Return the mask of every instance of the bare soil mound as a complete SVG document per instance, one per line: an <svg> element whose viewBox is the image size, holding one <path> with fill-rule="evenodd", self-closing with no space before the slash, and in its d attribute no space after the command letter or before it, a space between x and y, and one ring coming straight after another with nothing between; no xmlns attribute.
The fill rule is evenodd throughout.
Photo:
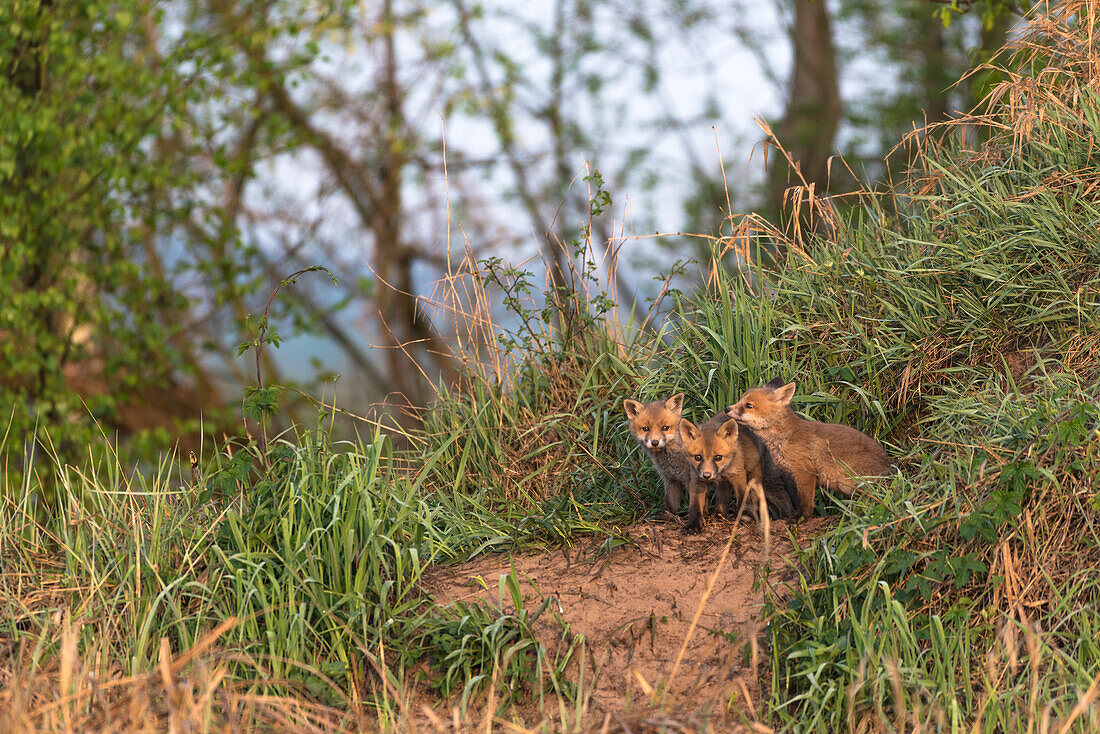
<svg viewBox="0 0 1100 734"><path fill-rule="evenodd" d="M597 676L589 711L597 727L606 719L624 728L625 721L656 712L650 693L660 687L667 691L661 709L712 726L754 719L759 696L759 669L767 660L756 653L766 584L781 597L795 576L791 537L800 546L819 533L829 520L822 518L796 524L772 523L770 558L765 556L764 534L758 524L711 521L702 535L684 535L677 524L640 523L624 530L629 541L610 548L606 537L591 538L556 553L493 555L464 564L433 569L424 577L424 587L441 605L460 600L499 604L498 579L514 565L524 591L524 606L535 605L549 595L573 634L584 634ZM560 627L547 624L541 642L552 648L562 636ZM689 639L688 634L712 576L716 579ZM728 542L731 548L721 567L717 567ZM670 679L682 647L681 664Z"/></svg>

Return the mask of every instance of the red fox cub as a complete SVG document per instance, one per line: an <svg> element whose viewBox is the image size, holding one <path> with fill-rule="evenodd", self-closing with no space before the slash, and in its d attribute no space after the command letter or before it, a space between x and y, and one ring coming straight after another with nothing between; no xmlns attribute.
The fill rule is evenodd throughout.
<svg viewBox="0 0 1100 734"><path fill-rule="evenodd" d="M797 517L799 513L797 488L791 476L781 471L774 463L766 446L750 428L741 427L722 412L698 427L685 419L679 422L684 452L692 464L693 474L689 492L689 513L685 531L693 533L701 531L705 512L707 487L712 484L716 485L716 507L718 514L730 515L729 502L732 488L739 502L757 520L756 509L759 495L764 495L771 517Z"/></svg>
<svg viewBox="0 0 1100 734"><path fill-rule="evenodd" d="M646 404L630 399L624 400L624 409L629 421L630 432L643 446L664 482L665 493L663 507L668 514L675 515L679 508L683 492L687 489L691 479L692 469L682 449L678 427L682 412L684 393L679 393L664 401L656 401Z"/></svg>
<svg viewBox="0 0 1100 734"><path fill-rule="evenodd" d="M776 388L768 386L750 389L736 403L726 409L726 414L742 425L753 428L770 450L780 467L790 472L795 479L802 513L805 517L813 516L816 487L821 486L850 496L862 479L882 476L890 472L890 461L878 441L846 425L817 422L799 417L789 407L795 390L795 382Z"/></svg>

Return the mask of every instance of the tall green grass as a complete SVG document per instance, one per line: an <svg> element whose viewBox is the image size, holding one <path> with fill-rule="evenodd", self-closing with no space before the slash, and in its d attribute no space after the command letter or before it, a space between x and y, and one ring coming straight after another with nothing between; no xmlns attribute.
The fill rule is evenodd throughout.
<svg viewBox="0 0 1100 734"><path fill-rule="evenodd" d="M421 684L460 695L463 711L472 695L488 687L540 695L547 685L565 695L563 672L580 640L561 650L548 650L535 640L532 625L546 609L525 610L514 575L507 576L510 592L496 607L467 604L455 609L437 608L419 587L420 574L431 564L552 537L548 528L569 526L569 518L553 509L525 524L471 494L423 490L427 471L412 476L398 469L386 437L378 433L364 443L332 444L323 433L282 436L271 448L272 470L259 475L248 470L259 457L248 447L220 454L196 482L178 475L167 457L155 472L125 471L119 463L104 459L82 468L56 465L48 481L65 500L47 522L40 518L43 473L29 475L19 486L4 488L0 522L4 567L0 636L9 651L33 646L35 654L19 675L30 678L63 655L56 612L67 610L81 658L125 676L157 670L164 641L177 653L196 646L212 628L223 629L215 649L234 678L250 682L252 692L296 697L347 710L365 702L377 708L385 726L398 726L405 714L395 702ZM497 694L498 704L511 703L514 697Z"/></svg>
<svg viewBox="0 0 1100 734"><path fill-rule="evenodd" d="M771 707L779 727L793 731L859 730L875 723L900 730L973 731L1094 731L1100 722L1097 695L1100 666L1096 637L1100 588L1093 571L1100 560L1100 389L1096 333L1100 324L1100 203L1090 185L1098 162L1093 144L1099 99L1077 65L1088 52L1070 41L1088 29L1072 21L1031 38L1018 68L1044 69L1046 95L1032 95L1029 77L1016 75L988 116L975 122L992 131L975 149L972 122L945 127L925 142L912 177L884 203L871 203L847 215L829 235L804 244L776 274L771 352L785 355L804 383L824 386L847 407L837 413L805 400L800 407L815 417L849 422L885 435L901 469L892 484L841 504L837 525L805 549L803 579L790 604L776 599L771 622L772 671Z"/></svg>

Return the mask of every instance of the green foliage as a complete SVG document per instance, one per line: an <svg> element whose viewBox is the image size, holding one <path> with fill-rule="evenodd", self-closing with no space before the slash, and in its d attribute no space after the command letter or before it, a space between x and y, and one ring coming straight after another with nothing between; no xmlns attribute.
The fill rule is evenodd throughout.
<svg viewBox="0 0 1100 734"><path fill-rule="evenodd" d="M992 69L979 70L1008 40L1008 31L1015 15L1031 4L984 0L940 3L924 0L904 0L887 4L866 0L844 0L839 5L837 42L842 52L875 59L877 74L866 76L866 88L845 98L845 116L849 131L840 146L846 162L864 179L888 185L903 178L910 160L904 148L894 150L906 135L928 123L937 123L971 110L1005 76ZM859 183L845 181L847 174L833 166L833 181L855 186Z"/></svg>
<svg viewBox="0 0 1100 734"><path fill-rule="evenodd" d="M259 442L259 449L261 456L267 454L267 433L268 421L279 414L279 401L284 391L281 386L265 386L263 356L265 344L278 348L282 340L270 327L270 312L280 290L284 287L294 284L299 276L312 272L324 272L328 274L334 286L339 285L337 280L324 266L312 266L298 270L284 279L272 290L263 314L257 320L255 337L249 342L239 345L237 352L239 356L249 349L255 350L256 384L245 387L245 395L242 405L242 413L245 420L245 428L247 434L249 419L261 424L261 432Z"/></svg>
<svg viewBox="0 0 1100 734"><path fill-rule="evenodd" d="M1027 13L1034 4L1033 0L1025 0L1021 2L1014 0L953 0L933 9L931 13L941 21L944 28L948 28L959 16L969 12L975 12L979 15L982 28L988 30L1000 18L1016 14L1023 15Z"/></svg>
<svg viewBox="0 0 1100 734"><path fill-rule="evenodd" d="M222 406L172 398L194 383L200 398L217 391L209 355L231 359L234 335L246 330L246 302L265 278L259 249L240 240L230 189L238 191L250 180L254 160L270 147L301 146L279 123L241 100L273 80L285 81L317 55L317 36L344 20L342 3L306 10L284 2L267 22L229 23L220 10L185 2L168 9L140 0L55 2L20 0L0 8L0 241L0 280L6 287L0 310L0 414L14 418L9 438L20 451L35 425L48 429L56 450L70 459L100 431L140 432L149 421L167 428L150 436L137 435L122 449L150 459L149 444L197 434L201 409L205 428L222 427ZM239 52L278 41L287 51L276 66ZM226 131L251 126L255 150L235 148ZM270 312L271 319L291 317L295 330L312 326L289 303ZM251 407L270 416L270 395L261 394ZM128 408L153 415L152 421L127 419Z"/></svg>
<svg viewBox="0 0 1100 734"><path fill-rule="evenodd" d="M601 554L624 541L614 527L658 508L659 488L648 462L624 431L621 398L688 393L689 418L719 410L747 387L777 377L798 380L798 409L811 417L853 424L883 438L898 466L897 476L831 506L821 534L797 552L801 575L788 597L770 602L768 723L788 731L931 730L1013 731L1047 720L1086 732L1096 721L1078 707L1100 675L1100 586L1093 571L1100 560L1100 371L1100 239L1094 177L1100 98L1089 84L1060 87L1048 77L1043 90L1060 104L1020 110L1009 94L978 143L951 135L927 142L913 176L887 204L870 198L808 242L781 242L789 259L774 271L714 268L706 290L672 294L670 310L615 319L592 254L591 221L574 244L576 289L535 293L533 275L489 259L475 275L478 285L500 293L517 326L497 332L499 351L468 366L396 450L380 432L353 444L335 444L325 432L287 434L267 446L226 444L193 481L177 477L170 460L136 473L98 451L78 467L50 454L44 471L4 479L0 529L6 584L37 577L48 558L60 602L9 602L0 635L40 657L59 654L49 616L62 608L78 617L80 647L126 673L153 670L163 637L180 650L229 621L222 643L233 674L261 692L286 692L340 706L369 694L379 708L420 680L465 706L485 689L501 697L577 694L569 666L580 646L550 654L533 632L553 606L524 599L514 570L500 579L498 605L435 607L420 584L426 567L502 549L559 545L584 532L607 536ZM246 412L262 421L276 409L279 395L260 376L246 397ZM264 314L251 347L278 344ZM609 203L594 172L589 216ZM54 486L55 513L40 512L46 482Z"/></svg>
<svg viewBox="0 0 1100 734"><path fill-rule="evenodd" d="M508 513L517 513L516 524L531 539L562 540L581 530L593 530L605 522L628 521L652 510L651 493L657 491L647 470L648 460L623 429L622 398L633 393L642 369L663 346L633 323L622 324L608 317L613 305L593 249L591 218L600 207L610 204L599 173L593 170L590 217L579 238L571 243L576 270L570 274L570 285L536 292L532 272L504 265L498 257L478 262L477 285L487 297L501 298L514 328L493 331L495 372L472 362L463 381L455 389L446 389L424 419L423 428L407 436L414 448L408 460L422 468L428 488L453 490L480 498Z"/></svg>
<svg viewBox="0 0 1100 734"><path fill-rule="evenodd" d="M456 602L438 615L422 619L424 629L422 641L426 649L432 651L431 664L440 674L430 683L442 696L447 697L461 689L460 707L464 715L470 696L493 682L505 693L500 703L501 708L537 692L541 704L543 687L548 686L560 692L569 686L563 673L584 640L580 637L574 638L565 650L553 657L535 638L534 626L554 602L554 597L546 597L533 612L525 606L514 566L511 572L499 577L499 608L492 610L479 603ZM515 613L503 611L509 602Z"/></svg>
<svg viewBox="0 0 1100 734"><path fill-rule="evenodd" d="M88 0L52 4L30 0L4 4L0 15L0 141L0 276L5 292L0 314L0 414L16 416L12 435L22 437L39 416L52 428L55 441L88 441L94 428L88 416L110 415L125 395L162 378L179 364L171 339L181 325L157 317L180 308L182 301L145 245L140 215L154 193L170 186L185 186L189 177L149 155L149 143L196 92L173 63L153 64L132 51L145 3L129 0L110 3L111 13L100 13L102 4ZM84 409L65 379L72 371L114 374L120 390L103 391ZM168 220L177 213L160 209Z"/></svg>
<svg viewBox="0 0 1100 734"><path fill-rule="evenodd" d="M118 464L102 458L80 470L58 466L55 480L65 494L57 515L37 523L30 512L40 491L33 480L4 488L9 501L0 506L0 553L21 565L55 545L62 563L61 582L73 589L96 589L74 619L81 627L81 649L98 649L104 662L134 674L155 668L162 636L178 651L194 645L208 630L232 621L219 644L235 651L233 673L267 692L290 692L333 705L346 705L374 669L412 685L421 674L438 690L463 690L463 700L495 679L508 696L550 688L566 693L564 672L576 645L551 653L533 638L533 626L548 608L526 609L514 573L501 581L500 608L495 612L472 604L453 609L435 607L419 588L419 578L429 564L460 559L521 540L525 533L480 500L460 493L425 492L422 479L410 478L399 469L382 434L361 445L334 444L326 434L318 433L275 439L266 458L257 457L255 444L218 454L195 485L181 482L167 459L152 473L127 474ZM0 634L11 640L37 640L50 619L8 609ZM55 639L40 652L48 657L58 652ZM515 611L503 612L506 600Z"/></svg>
<svg viewBox="0 0 1100 734"><path fill-rule="evenodd" d="M839 522L803 553L804 579L790 604L776 606L771 628L774 712L790 731L857 729L868 721L887 721L897 728L1010 730L1045 717L1070 722L1080 695L1100 674L1100 659L1092 646L1100 587L1087 571L1097 563L1097 454L1100 423L1096 369L1100 248L1094 225L1098 203L1078 185L1096 167L1088 133L1099 101L1092 90L1075 86L1073 75L1051 77L1050 93L1074 102L1042 108L1040 129L1019 133L1018 122L1037 111L1032 100L995 109L980 147L958 127L929 142L910 181L891 192L899 211L871 204L854 213L828 238L811 243L775 276L773 351L787 357L803 382L836 380L829 391L863 407L845 419L892 435L901 473L889 486L866 492L841 506ZM1079 718L1068 730L1087 731L1094 724Z"/></svg>

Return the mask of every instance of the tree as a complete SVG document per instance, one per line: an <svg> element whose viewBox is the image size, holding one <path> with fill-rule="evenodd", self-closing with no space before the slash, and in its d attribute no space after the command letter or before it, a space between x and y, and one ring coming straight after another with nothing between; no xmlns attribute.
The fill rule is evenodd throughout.
<svg viewBox="0 0 1100 734"><path fill-rule="evenodd" d="M838 73L829 8L824 0L792 0L793 12L790 29L793 60L787 88L787 100L783 117L775 129L776 138L789 154L797 169L793 172L783 156L772 151L768 191L769 208L774 212L782 211L785 192L790 186L803 183L813 186L817 195L826 193L829 185L829 158L834 154L834 143L842 111Z"/></svg>
<svg viewBox="0 0 1100 734"><path fill-rule="evenodd" d="M691 50L725 6L701 1L654 4L564 0L521 7L464 0L382 0L374 5L335 0L187 0L162 6L145 0L20 1L0 10L0 22L15 30L0 41L0 176L4 177L0 275L14 286L0 309L1 407L17 412L23 429L38 415L54 425L85 414L79 398L110 428L169 426L159 415L133 415L142 403L191 416L254 379L248 364L236 355L275 285L290 272L321 264L341 278L339 291L318 280L282 292L271 313L272 329L323 335L334 346L317 358L317 381L334 371L327 362L337 352L358 379L357 397L420 407L430 402L434 383L455 378L455 324L420 298L450 267L450 236L475 259L498 253L515 263L538 251L546 263L550 296L564 298L577 284L576 242L615 243L611 208L591 219L587 174L619 205L629 191L635 203L677 165L653 153L692 125L709 125L726 114L719 99L686 113L663 98L661 52L674 41ZM824 1L791 0L790 36L795 52L778 133L808 181L823 193L841 114L831 13ZM920 89L938 88L937 43L950 61L953 34L925 24L928 52ZM725 186L704 186L708 166L687 154L709 209L724 203ZM855 100L847 108L869 113L866 124L851 114L841 145L873 128L872 107ZM798 179L772 154L772 198ZM283 355L267 353L265 383L287 382ZM646 295L620 269L618 294L627 299ZM567 317L555 327L563 343L572 337ZM635 207L641 229L652 225L644 205ZM164 395L185 395L174 406Z"/></svg>
<svg viewBox="0 0 1100 734"><path fill-rule="evenodd" d="M165 188L186 188L190 175L151 154L150 142L200 90L195 75L182 75L179 64L150 65L134 48L143 42L138 22L146 5L140 0L116 0L103 15L101 2L30 0L0 6L0 140L0 279L5 289L0 310L0 412L12 422L4 434L18 446L39 419L49 430L57 450L86 439L98 418L110 427L120 414L160 391L180 389L181 368L195 367L189 352L179 349L180 328L162 317L185 304L153 253L140 248L148 207ZM180 210L156 207L160 220L169 222L181 215ZM151 421L146 427L165 427L166 422ZM96 388L78 392L80 384Z"/></svg>
<svg viewBox="0 0 1100 734"><path fill-rule="evenodd" d="M373 90L354 96L336 79L326 78L293 56L289 63L275 61L272 47L278 47L287 19L277 19L281 26L250 9L240 9L229 3L218 4L216 17L220 30L239 52L247 70L259 76L257 106L268 111L269 124L286 126L296 143L315 152L323 165L319 175L333 181L358 218L358 226L371 235L370 262L378 282L373 291L376 307L372 312L386 348L387 378L383 378L338 322L330 318L324 322L329 333L353 353L356 365L397 392L406 405L422 405L427 398L417 365L434 363L445 380L453 376L456 368L438 334L416 302L412 266L428 256L405 233L404 179L419 148L418 135L405 117L405 91L400 80L396 36L417 14L400 18L392 0L384 0L376 15L352 15L340 20L342 34L365 28L359 37L368 45L378 47L380 60L372 74ZM350 114L360 127L350 136L339 136L325 120L329 115ZM284 268L301 265L293 256L294 246L278 231L275 250L288 254ZM290 85L295 76L310 79L310 97L296 98ZM322 6L319 18L307 18L303 26L315 34L332 8ZM254 168L264 152L250 148L250 167ZM323 318L327 310L313 305L310 310ZM357 150L350 144L365 140L371 143ZM241 209L234 216L247 216Z"/></svg>
<svg viewBox="0 0 1100 734"><path fill-rule="evenodd" d="M961 12L973 8L970 2L952 6L925 0L911 0L885 5L869 0L846 0L841 3L839 17L847 29L845 55L878 59L874 81L860 86L863 94L849 101L842 151L846 160L870 182L892 177L909 163L903 153L892 157L887 168L882 159L906 134L927 124L933 124L966 114L979 102L993 81L985 74L970 74L1003 45L1012 19L1005 2L981 3L976 12Z"/></svg>
<svg viewBox="0 0 1100 734"><path fill-rule="evenodd" d="M828 159L833 153L833 146L842 110L833 36L833 27L827 4L822 0L792 0L793 14L790 29L793 60L785 110L775 132L780 142L790 154L801 175L793 176L786 162L778 155L774 155L769 180L769 200L775 209L781 209L784 190L793 183L803 182L814 186L820 195L828 189Z"/></svg>

